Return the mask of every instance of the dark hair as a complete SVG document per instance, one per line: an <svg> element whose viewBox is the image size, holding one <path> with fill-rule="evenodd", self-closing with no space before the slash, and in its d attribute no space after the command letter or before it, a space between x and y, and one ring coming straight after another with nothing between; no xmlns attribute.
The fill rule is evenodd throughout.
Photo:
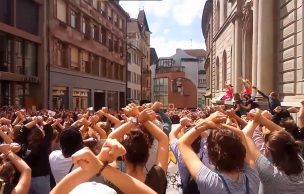
<svg viewBox="0 0 304 194"><path fill-rule="evenodd" d="M298 174L302 172L303 170L303 165L299 155L301 151L300 147L300 143L295 141L291 134L290 135L287 131L281 130L279 131L275 131L269 134L269 135L267 139L267 147L269 150L274 164L278 169L282 171L287 175Z"/></svg>
<svg viewBox="0 0 304 194"><path fill-rule="evenodd" d="M246 154L246 150L244 146L241 141L240 137L230 130L226 129L222 129L218 130L212 130L207 139L207 144L208 154L210 161L214 164L216 169L219 171L226 171L230 172L235 170L239 170L243 169L244 165L244 161Z"/></svg>
<svg viewBox="0 0 304 194"><path fill-rule="evenodd" d="M69 157L76 152L82 148L83 148L83 143L81 134L76 128L72 127L67 127L59 136L60 145L64 156L65 158Z"/></svg>
<svg viewBox="0 0 304 194"><path fill-rule="evenodd" d="M146 134L140 130L136 131L131 131L123 141L122 144L125 148L127 152L126 156L126 160L135 166L140 165L145 165L149 157L149 142L148 138Z"/></svg>
<svg viewBox="0 0 304 194"><path fill-rule="evenodd" d="M10 182L15 173L15 168L13 164L11 163L13 162L2 160L1 163L0 178L4 180L4 182Z"/></svg>
<svg viewBox="0 0 304 194"><path fill-rule="evenodd" d="M32 148L38 146L43 142L44 136L41 130L40 130L36 125L31 128L29 133L27 137L27 141L30 148Z"/></svg>
<svg viewBox="0 0 304 194"><path fill-rule="evenodd" d="M234 93L233 97L234 95L234 100L240 100L240 98L241 98L239 93Z"/></svg>

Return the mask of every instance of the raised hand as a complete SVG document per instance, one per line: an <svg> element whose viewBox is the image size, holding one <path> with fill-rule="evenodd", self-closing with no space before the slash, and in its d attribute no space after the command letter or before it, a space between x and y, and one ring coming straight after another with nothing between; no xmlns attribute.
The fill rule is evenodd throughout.
<svg viewBox="0 0 304 194"><path fill-rule="evenodd" d="M189 118L187 117L185 117L180 120L180 124L184 127L190 126L193 125L193 121Z"/></svg>
<svg viewBox="0 0 304 194"><path fill-rule="evenodd" d="M21 146L17 143L11 143L10 146L11 150L15 153L17 153L21 150Z"/></svg>
<svg viewBox="0 0 304 194"><path fill-rule="evenodd" d="M155 102L154 103L151 108L154 110L159 110L163 105L161 102L157 101Z"/></svg>
<svg viewBox="0 0 304 194"><path fill-rule="evenodd" d="M72 155L72 160L75 165L80 167L84 170L89 171L93 174L96 174L99 170L100 169L102 164L101 163L89 148L86 147L78 151Z"/></svg>
<svg viewBox="0 0 304 194"><path fill-rule="evenodd" d="M227 118L227 116L221 112L217 111L216 112L210 115L206 120L207 121L212 121L217 124L225 122Z"/></svg>
<svg viewBox="0 0 304 194"><path fill-rule="evenodd" d="M138 121L141 123L145 123L147 121L152 121L156 119L156 114L153 110L148 108L149 109L146 109L140 113L138 117Z"/></svg>
<svg viewBox="0 0 304 194"><path fill-rule="evenodd" d="M127 116L136 117L138 116L140 112L139 111L138 107L133 103L130 104L124 108L122 109Z"/></svg>
<svg viewBox="0 0 304 194"><path fill-rule="evenodd" d="M115 139L107 139L104 144L98 156L99 160L104 162L108 162L110 163L116 160L117 158L126 154L126 151L124 147Z"/></svg>

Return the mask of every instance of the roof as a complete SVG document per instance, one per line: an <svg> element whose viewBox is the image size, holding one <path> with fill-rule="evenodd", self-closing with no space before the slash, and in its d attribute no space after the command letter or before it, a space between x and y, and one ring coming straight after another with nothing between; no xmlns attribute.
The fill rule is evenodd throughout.
<svg viewBox="0 0 304 194"><path fill-rule="evenodd" d="M207 26L209 18L213 19L212 18L212 13L213 7L212 9L213 4L213 0L207 0L204 7L203 11L201 24L202 32L205 38L206 38L206 31L208 26Z"/></svg>
<svg viewBox="0 0 304 194"><path fill-rule="evenodd" d="M184 50L187 54L192 56L195 57L205 57L207 56L207 52L203 49L186 49L188 50Z"/></svg>
<svg viewBox="0 0 304 194"><path fill-rule="evenodd" d="M156 52L155 48L150 48L150 65L155 64L157 64L158 58L158 56Z"/></svg>
<svg viewBox="0 0 304 194"><path fill-rule="evenodd" d="M140 10L138 14L138 18L137 18L139 23L141 26L142 27L146 27L143 29L147 31L150 32L148 24L144 10Z"/></svg>

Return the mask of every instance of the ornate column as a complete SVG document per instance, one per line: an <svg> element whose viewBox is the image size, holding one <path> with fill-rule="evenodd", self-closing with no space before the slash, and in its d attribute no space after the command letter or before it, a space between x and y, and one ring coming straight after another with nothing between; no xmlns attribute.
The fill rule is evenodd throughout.
<svg viewBox="0 0 304 194"><path fill-rule="evenodd" d="M241 77L242 73L242 35L241 18L239 18L239 17L235 19L234 24L234 65L233 63L234 67L234 91L236 92L240 92L242 88L241 83L239 79Z"/></svg>
<svg viewBox="0 0 304 194"><path fill-rule="evenodd" d="M273 46L274 42L273 31L273 0L260 0L259 3L258 26L258 47L257 53L258 51L257 60L257 87L262 91L266 93L270 93L273 89L273 53L274 51Z"/></svg>
<svg viewBox="0 0 304 194"><path fill-rule="evenodd" d="M258 22L259 10L258 8L259 4L259 0L254 0L253 3L253 33L252 50L252 82L253 86L257 86L257 59L258 35Z"/></svg>

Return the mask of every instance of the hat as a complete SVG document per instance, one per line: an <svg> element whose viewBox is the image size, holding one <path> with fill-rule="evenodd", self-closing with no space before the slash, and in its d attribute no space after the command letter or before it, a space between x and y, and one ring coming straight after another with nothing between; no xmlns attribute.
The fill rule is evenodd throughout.
<svg viewBox="0 0 304 194"><path fill-rule="evenodd" d="M85 182L75 187L69 194L82 194L86 193L91 194L117 194L117 192L113 189L106 185L100 183L92 182Z"/></svg>

